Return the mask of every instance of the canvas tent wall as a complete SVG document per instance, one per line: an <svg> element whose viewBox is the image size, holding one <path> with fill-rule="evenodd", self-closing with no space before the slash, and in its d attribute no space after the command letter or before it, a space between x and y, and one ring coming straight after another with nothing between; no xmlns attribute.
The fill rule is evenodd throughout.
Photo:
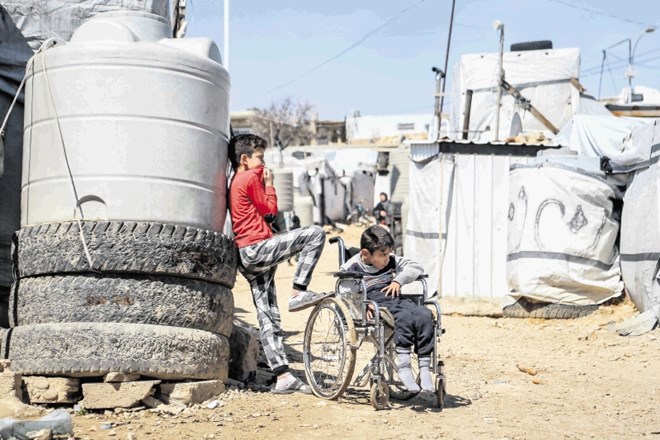
<svg viewBox="0 0 660 440"><path fill-rule="evenodd" d="M33 50L37 50L43 42L50 38L57 38L64 41L69 41L74 31L87 19L99 13L122 10L142 11L156 14L170 20L169 11L169 0L81 0L77 1L57 0L3 0L2 4L14 21Z"/></svg>
<svg viewBox="0 0 660 440"><path fill-rule="evenodd" d="M507 277L511 295L516 298L523 297L537 301L578 306L600 304L621 294L623 288L616 242L619 229L619 213L615 210L616 201L622 198L617 186L607 180L606 176L599 168L599 159L573 155L541 155L530 164L514 166L510 173L510 186L508 222Z"/></svg>
<svg viewBox="0 0 660 440"><path fill-rule="evenodd" d="M551 49L519 52L506 52L503 56L503 68L505 72L505 80L520 91L552 124L561 129L574 113L579 113L580 93L570 82L571 78L578 78L580 59L578 49ZM466 106L466 90L473 90L469 119L469 131L467 139L477 142L487 142L495 139L495 134L497 74L499 54L495 53L462 55L454 69L450 94L453 105L450 113L449 138L461 140ZM509 136L512 119L516 112L521 118L523 132L540 131L550 135L549 130L530 113L523 111L515 102L512 96L504 93L502 97L498 140Z"/></svg>
<svg viewBox="0 0 660 440"><path fill-rule="evenodd" d="M651 154L648 163L648 167L638 170L632 174L625 196L621 224L621 265L624 282L631 298L639 310L643 312L660 306L660 162L660 120L653 120L651 124L637 129L640 135L636 136L647 139Z"/></svg>
<svg viewBox="0 0 660 440"><path fill-rule="evenodd" d="M476 144L468 142L442 142L438 143L411 143L409 210L404 255L422 262L429 276L429 285L432 291L438 290L442 296L473 297L504 297L509 291L506 278L507 218L508 214L509 170L512 164L526 163L541 150L551 147L537 146L518 146L502 144Z"/></svg>

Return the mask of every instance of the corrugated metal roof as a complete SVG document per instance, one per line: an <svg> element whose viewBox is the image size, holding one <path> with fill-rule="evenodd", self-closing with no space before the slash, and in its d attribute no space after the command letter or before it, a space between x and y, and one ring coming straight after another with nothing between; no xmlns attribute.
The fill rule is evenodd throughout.
<svg viewBox="0 0 660 440"><path fill-rule="evenodd" d="M505 156L536 156L539 151L551 149L558 149L562 147L558 145L534 144L516 143L503 141L480 143L463 140L441 140L437 142L410 142L410 156L413 161L424 161L440 153L455 154L467 154Z"/></svg>

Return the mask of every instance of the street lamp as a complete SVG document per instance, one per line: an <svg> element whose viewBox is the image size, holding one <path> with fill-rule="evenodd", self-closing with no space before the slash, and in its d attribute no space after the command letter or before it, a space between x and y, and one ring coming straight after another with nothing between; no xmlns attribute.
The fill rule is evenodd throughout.
<svg viewBox="0 0 660 440"><path fill-rule="evenodd" d="M636 73L634 69L634 57L637 45L642 37L647 33L651 33L655 31L657 27L655 25L651 25L645 29L637 38L634 45L632 47L632 52L631 49L631 41L632 40L628 39L629 47L629 65L624 75L628 78L629 89L629 93L628 102L632 102L632 96L633 92L632 83L632 79Z"/></svg>

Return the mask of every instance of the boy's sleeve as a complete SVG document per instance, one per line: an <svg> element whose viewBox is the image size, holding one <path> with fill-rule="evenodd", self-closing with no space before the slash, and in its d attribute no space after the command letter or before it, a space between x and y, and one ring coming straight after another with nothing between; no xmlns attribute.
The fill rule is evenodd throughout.
<svg viewBox="0 0 660 440"><path fill-rule="evenodd" d="M277 198L275 189L271 186L265 187L259 177L255 175L254 177L250 178L247 184L247 195L254 205L257 211L262 217L270 214L274 216L277 214Z"/></svg>
<svg viewBox="0 0 660 440"><path fill-rule="evenodd" d="M415 281L418 277L424 273L424 269L418 262L405 258L406 257L395 256L396 268L396 276L393 281L395 281L401 285L404 285Z"/></svg>

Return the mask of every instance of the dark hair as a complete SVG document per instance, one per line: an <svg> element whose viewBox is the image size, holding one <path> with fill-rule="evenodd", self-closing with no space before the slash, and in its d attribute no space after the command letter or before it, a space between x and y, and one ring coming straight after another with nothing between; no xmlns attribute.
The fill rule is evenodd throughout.
<svg viewBox="0 0 660 440"><path fill-rule="evenodd" d="M387 193L383 192L382 193L381 191L380 196L385 196L385 200L387 201L388 200L388 196Z"/></svg>
<svg viewBox="0 0 660 440"><path fill-rule="evenodd" d="M394 247L394 239L386 229L377 225L372 225L363 232L360 242L360 247L367 250L369 253L373 253L377 250L386 250L384 249L392 250Z"/></svg>
<svg viewBox="0 0 660 440"><path fill-rule="evenodd" d="M267 144L266 140L256 135L250 134L240 134L231 138L229 144L229 152L228 156L233 168L237 169L242 155L245 154L249 157L252 157L252 154L259 148L266 150L268 144Z"/></svg>

